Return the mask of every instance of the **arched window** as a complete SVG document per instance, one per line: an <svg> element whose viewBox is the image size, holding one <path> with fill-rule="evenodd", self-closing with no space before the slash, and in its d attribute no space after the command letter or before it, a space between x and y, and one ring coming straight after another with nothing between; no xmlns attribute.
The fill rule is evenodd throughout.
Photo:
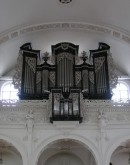
<svg viewBox="0 0 130 165"><path fill-rule="evenodd" d="M129 89L127 85L125 83L119 82L116 87L116 89L115 87L112 91L113 93L112 100L114 101L118 101L127 102L125 101L129 100Z"/></svg>
<svg viewBox="0 0 130 165"><path fill-rule="evenodd" d="M17 93L18 95L18 90L14 88L14 84L13 86L12 82L7 82L9 83L6 83L2 86L1 91L1 100L18 100L19 99Z"/></svg>

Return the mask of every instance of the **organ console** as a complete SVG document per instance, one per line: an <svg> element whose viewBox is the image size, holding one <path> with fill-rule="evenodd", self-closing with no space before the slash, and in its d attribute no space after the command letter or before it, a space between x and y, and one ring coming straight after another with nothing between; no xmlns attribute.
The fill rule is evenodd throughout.
<svg viewBox="0 0 130 165"><path fill-rule="evenodd" d="M49 99L50 92L52 95L52 115L50 119L51 122L55 121L64 120L66 121L71 120L82 122L82 118L80 114L80 94L82 94L84 99L110 99L111 97L110 86L109 82L108 59L108 54L110 50L110 46L104 43L99 43L98 49L94 50L90 50L90 55L91 56L87 57L85 52L83 52L80 61L82 60L82 64L77 64L79 46L71 43L66 42L62 42L52 46L52 55L51 59L53 59L53 64L49 63L50 58L47 52L44 53L44 57L41 59L39 50L33 50L31 44L32 43L26 43L20 47L20 55L19 59L21 59L21 73L16 73L21 75L21 81L19 91L19 98L23 100L28 99L42 99ZM17 81L17 77L15 74L14 79L14 85Z"/></svg>

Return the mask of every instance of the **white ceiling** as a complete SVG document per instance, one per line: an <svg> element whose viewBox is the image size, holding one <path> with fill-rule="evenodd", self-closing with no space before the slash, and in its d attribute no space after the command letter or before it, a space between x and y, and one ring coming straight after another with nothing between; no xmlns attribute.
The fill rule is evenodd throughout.
<svg viewBox="0 0 130 165"><path fill-rule="evenodd" d="M130 68L129 64L130 58L130 12L130 1L128 0L72 0L72 3L68 4L62 4L57 0L1 0L0 7L0 70L0 76L5 75L10 69L14 67L18 54L19 47L26 42L32 42L34 47L37 49L47 50L50 51L51 45L61 41L70 41L75 44L79 44L82 50L96 49L98 45L98 42L107 42L111 47L111 51L113 55L114 61L118 68L126 75L130 75ZM83 29L78 30L76 29L73 30L68 28L69 29L47 29L43 31L38 32L36 31L30 34L26 34L22 35L12 38L6 42L5 36L9 35L13 32L18 32L22 28L26 28L31 25L31 26L35 26L38 24L51 24L56 22L61 23L72 23L74 22L84 24L92 24L96 26L104 27L112 30L109 35L101 32L94 32L86 31ZM114 37L111 35L114 31L119 32L122 36L120 37ZM38 43L44 43L46 46L39 46ZM44 41L39 37L41 36L43 37ZM69 32L67 37L66 38L67 32ZM126 37L123 39L123 34ZM72 37L70 36L72 31ZM75 32L76 35L74 35L74 30ZM83 37L85 35L86 39ZM3 39L1 43L1 38ZM81 38L80 36L81 31Z"/></svg>

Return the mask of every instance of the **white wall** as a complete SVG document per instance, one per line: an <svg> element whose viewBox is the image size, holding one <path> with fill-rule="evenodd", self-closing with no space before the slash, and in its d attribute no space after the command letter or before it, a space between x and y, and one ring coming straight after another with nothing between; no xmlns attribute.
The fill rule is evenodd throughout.
<svg viewBox="0 0 130 165"><path fill-rule="evenodd" d="M83 123L79 124L80 123L63 122L56 124L51 124L49 119L51 112L51 101L39 101L22 101L12 105L0 102L0 139L6 140L15 146L16 149L20 152L22 159L24 165L37 165L40 157L44 152L48 145L55 141L63 139L69 139L74 140L83 145L88 149L95 159L96 165L108 165L110 161L111 156L115 149L119 146L121 142L125 140L130 139L130 103L124 104L116 104L108 101L95 101L81 100L81 110L83 118ZM1 75L6 73L10 71L10 68L16 64L16 60L18 56L19 47L23 44L27 42L32 42L33 49L38 49L42 52L48 51L51 52L51 45L60 42L71 42L80 45L79 53L84 50L89 52L89 49L96 49L98 46L98 42L104 42L108 43L111 47L111 51L115 62L120 68L124 74L128 73L130 69L129 60L126 59L129 55L130 49L129 45L123 43L108 36L105 40L102 34L96 34L91 32L76 30L77 31L69 30L50 30L48 31L43 31L32 34L24 35L18 38L9 41L0 45L0 52L3 56L0 60L2 62L0 66L0 71ZM74 153L80 152L85 157L87 163L88 155L81 152L83 151L79 150ZM104 111L104 115L100 115L100 111ZM83 161L78 163L81 164L87 165ZM52 157L51 163L56 158ZM74 163L76 163L76 158L74 158ZM7 165L11 162L7 161ZM4 81L1 81L1 86ZM113 163L114 159L113 157L112 161Z"/></svg>

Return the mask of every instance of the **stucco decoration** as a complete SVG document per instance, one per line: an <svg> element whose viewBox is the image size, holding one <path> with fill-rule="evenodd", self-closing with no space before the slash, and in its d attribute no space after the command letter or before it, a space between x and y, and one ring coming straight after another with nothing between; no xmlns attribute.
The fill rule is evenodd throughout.
<svg viewBox="0 0 130 165"><path fill-rule="evenodd" d="M98 118L99 122L99 126L102 132L103 131L104 131L107 125L107 117L105 113L104 114L104 110L99 110Z"/></svg>
<svg viewBox="0 0 130 165"><path fill-rule="evenodd" d="M13 81L14 87L20 91L21 87L21 83L22 71L22 67L23 61L22 52L20 49L19 54L19 55L17 59L17 63L15 69L15 73L13 77Z"/></svg>
<svg viewBox="0 0 130 165"><path fill-rule="evenodd" d="M120 76L118 71L117 70L116 65L115 67L113 60L112 55L109 51L108 56L108 63L109 77L110 89L112 93L112 89L115 88L118 82L118 77Z"/></svg>
<svg viewBox="0 0 130 165"><path fill-rule="evenodd" d="M84 100L81 94L80 106L81 104L81 115L83 118L83 124L88 124L95 127L99 128L99 125L106 122L108 128L113 122L113 124L117 123L118 124L130 124L130 104L129 102L125 103L116 103L112 101L108 100ZM33 112L33 118L34 124L49 124L50 122L51 113L52 107L52 101L51 96L50 94L50 99L46 101L46 100L20 100L14 103L4 102L0 101L0 123L1 125L6 123L11 124L21 125L22 124L25 128L25 124L28 121L26 117L31 114L28 112ZM107 119L103 118L104 114ZM62 124L64 128L66 128L66 126L64 127L64 124ZM48 126L53 126L53 124L52 124ZM102 113L100 115L100 112L104 112ZM98 117L100 116L101 118Z"/></svg>
<svg viewBox="0 0 130 165"><path fill-rule="evenodd" d="M39 31L54 29L75 29L91 31L99 33L101 33L109 35L117 39L118 39L122 40L128 44L130 44L130 36L126 33L125 33L120 29L112 28L96 24L85 23L71 22L66 23L64 22L61 22L57 23L48 23L33 25L28 26L24 27L22 25L14 30L10 29L6 30L9 31L3 35L0 36L0 44L2 44L10 40L25 34L29 33L33 33Z"/></svg>

